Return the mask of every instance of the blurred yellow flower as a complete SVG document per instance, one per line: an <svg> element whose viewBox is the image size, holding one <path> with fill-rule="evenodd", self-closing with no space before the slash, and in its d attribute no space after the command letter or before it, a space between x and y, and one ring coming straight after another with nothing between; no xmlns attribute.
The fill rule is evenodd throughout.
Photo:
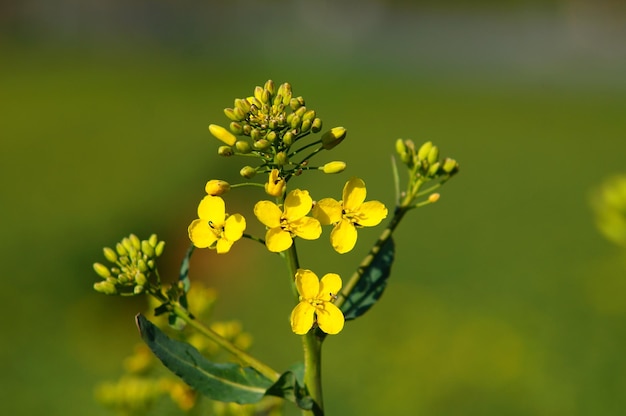
<svg viewBox="0 0 626 416"><path fill-rule="evenodd" d="M306 334L313 326L315 322L324 333L331 334L337 334L343 329L345 319L342 312L332 301L341 288L342 284L340 276L334 273L329 273L323 276L320 281L315 273L309 270L302 269L298 269L295 278L296 287L300 295L299 298L300 302L296 305L291 314L291 325L293 332L299 335Z"/></svg>
<svg viewBox="0 0 626 416"><path fill-rule="evenodd" d="M322 225L335 224L330 236L332 247L339 253L346 253L353 249L357 240L357 228L374 226L379 224L387 216L388 210L380 201L372 201L364 202L366 197L366 189L363 180L355 177L347 182L343 189L343 201L337 201L332 198L325 198L317 202L313 210L313 216L319 220Z"/></svg>
<svg viewBox="0 0 626 416"><path fill-rule="evenodd" d="M257 202L254 208L254 213L260 222L264 224L268 229L265 240L267 248L273 252L280 252L285 250L292 246L294 236L309 240L317 239L321 234L321 225L317 219L305 216L310 212L312 205L312 199L307 191L303 190L295 189L288 194L285 200L283 211L279 206L272 202L267 200Z"/></svg>
<svg viewBox="0 0 626 416"><path fill-rule="evenodd" d="M246 222L244 217L239 214L227 215L225 211L225 203L221 197L208 195L202 199L198 207L198 213L199 219L195 219L188 227L189 238L197 248L215 248L219 254L224 253L229 251L234 242L241 238L246 227Z"/></svg>

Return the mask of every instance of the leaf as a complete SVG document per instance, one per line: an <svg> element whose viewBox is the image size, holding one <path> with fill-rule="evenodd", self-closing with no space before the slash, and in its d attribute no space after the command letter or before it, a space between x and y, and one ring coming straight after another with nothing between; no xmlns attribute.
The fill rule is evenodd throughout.
<svg viewBox="0 0 626 416"><path fill-rule="evenodd" d="M364 270L360 279L341 306L342 311L346 320L354 319L363 314L373 306L381 296L386 286L387 280L390 275L391 267L394 260L395 252L395 245L391 237L389 238L375 255L369 266Z"/></svg>
<svg viewBox="0 0 626 416"><path fill-rule="evenodd" d="M135 319L141 335L146 343L167 368L178 376L194 389L213 400L243 404L257 402L264 396L267 389L272 385L272 381L251 368L232 363L215 363L208 360L204 357L192 346L186 343L170 339L157 327L139 313Z"/></svg>
<svg viewBox="0 0 626 416"><path fill-rule="evenodd" d="M294 403L300 408L306 410L312 410L314 402L308 394L304 385L303 379L304 371L304 367L302 363L299 363L291 367L291 369L282 374L278 380L266 391L266 394L286 399Z"/></svg>

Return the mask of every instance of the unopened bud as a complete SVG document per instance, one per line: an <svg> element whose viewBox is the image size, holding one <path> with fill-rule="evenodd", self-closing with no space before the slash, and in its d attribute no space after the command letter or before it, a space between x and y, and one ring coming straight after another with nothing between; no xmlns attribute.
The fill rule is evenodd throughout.
<svg viewBox="0 0 626 416"><path fill-rule="evenodd" d="M312 124L311 120L303 120L301 124L300 131L302 132L306 132L309 130L310 130Z"/></svg>
<svg viewBox="0 0 626 416"><path fill-rule="evenodd" d="M247 141L242 140L235 142L235 147L237 151L243 154L247 154L251 152L252 150L251 146L250 145Z"/></svg>
<svg viewBox="0 0 626 416"><path fill-rule="evenodd" d="M133 293L136 295L143 293L145 289L144 286L140 285L138 285L133 288Z"/></svg>
<svg viewBox="0 0 626 416"><path fill-rule="evenodd" d="M244 134L244 126L241 124L237 122L234 121L229 124L229 127L232 133L236 135L240 135Z"/></svg>
<svg viewBox="0 0 626 416"><path fill-rule="evenodd" d="M253 128L250 132L250 136L253 141L257 141L261 139L262 138L262 134L260 130L256 128Z"/></svg>
<svg viewBox="0 0 626 416"><path fill-rule="evenodd" d="M244 99L235 99L234 104L235 104L235 108L239 108L244 112L242 113L246 113L250 112L251 104L248 100Z"/></svg>
<svg viewBox="0 0 626 416"><path fill-rule="evenodd" d="M128 254L128 252L122 244L118 242L116 245L116 251L119 256L127 256Z"/></svg>
<svg viewBox="0 0 626 416"><path fill-rule="evenodd" d="M288 163L289 160L287 154L283 151L281 151L276 154L274 158L274 163L275 161L276 165L282 166Z"/></svg>
<svg viewBox="0 0 626 416"><path fill-rule="evenodd" d="M427 172L428 176L434 177L437 173L440 167L440 162L436 162L436 163L430 165Z"/></svg>
<svg viewBox="0 0 626 416"><path fill-rule="evenodd" d="M263 102L262 98L264 89L262 87L258 86L256 86L254 90L254 97L259 101L262 103Z"/></svg>
<svg viewBox="0 0 626 416"><path fill-rule="evenodd" d="M268 104L270 101L271 97L271 93L267 89L263 89L261 100L264 104Z"/></svg>
<svg viewBox="0 0 626 416"><path fill-rule="evenodd" d="M459 167L459 166L456 160L449 158L445 158L443 164L443 168L442 166L443 171L449 174L453 174L457 172Z"/></svg>
<svg viewBox="0 0 626 416"><path fill-rule="evenodd" d="M282 96L282 104L286 106L287 104L288 106L292 97L292 92L291 85L288 83L284 83L279 87L278 94L278 95Z"/></svg>
<svg viewBox="0 0 626 416"><path fill-rule="evenodd" d="M220 146L218 149L218 155L228 157L228 156L232 156L234 154L233 149L229 146Z"/></svg>
<svg viewBox="0 0 626 416"><path fill-rule="evenodd" d="M432 193L434 194L430 194L428 198L428 201L431 203L437 202L440 198L440 194L438 193Z"/></svg>
<svg viewBox="0 0 626 416"><path fill-rule="evenodd" d="M224 128L218 125L210 124L208 128L211 134L216 138L229 146L233 146L237 140L235 136L230 132Z"/></svg>
<svg viewBox="0 0 626 416"><path fill-rule="evenodd" d="M429 164L433 164L437 162L439 158L439 150L437 146L433 146L430 150L428 154L428 160Z"/></svg>
<svg viewBox="0 0 626 416"><path fill-rule="evenodd" d="M315 118L312 122L311 127L311 131L314 133L318 133L320 130L321 132L322 124L322 120L319 118Z"/></svg>
<svg viewBox="0 0 626 416"><path fill-rule="evenodd" d="M256 172L256 171L253 167L249 166L244 166L240 171L240 175L245 178L249 179L255 176Z"/></svg>
<svg viewBox="0 0 626 416"><path fill-rule="evenodd" d="M275 91L275 85L273 81L273 80L269 79L271 80L267 80L264 86L264 89L268 91L271 95L274 95Z"/></svg>
<svg viewBox="0 0 626 416"><path fill-rule="evenodd" d="M225 113L226 117L233 121L239 121L243 119L238 117L235 112L234 109L230 108L225 108L224 111L224 115Z"/></svg>
<svg viewBox="0 0 626 416"><path fill-rule="evenodd" d="M396 140L395 147L396 151L400 158L403 163L407 163L410 161L411 157L407 150L408 150L404 140L400 138Z"/></svg>
<svg viewBox="0 0 626 416"><path fill-rule="evenodd" d="M224 194L230 190L230 185L228 182L221 180L209 180L205 186L205 190L208 195L216 196Z"/></svg>
<svg viewBox="0 0 626 416"><path fill-rule="evenodd" d="M341 161L334 161L327 163L323 166L320 168L324 173L329 174L334 174L339 173L344 171L346 167L346 163Z"/></svg>
<svg viewBox="0 0 626 416"><path fill-rule="evenodd" d="M162 241L158 242L155 248L155 254L158 258L163 253L165 244L165 241ZM148 264L152 269L154 267L149 265L151 264Z"/></svg>
<svg viewBox="0 0 626 416"><path fill-rule="evenodd" d="M149 257L153 257L154 255L154 249L149 243L147 240L143 240L141 243L141 250L145 255Z"/></svg>
<svg viewBox="0 0 626 416"><path fill-rule="evenodd" d="M282 196L285 190L286 184L284 179L279 177L279 169L272 169L271 173L270 171L268 182L265 183L265 190L267 194L271 196L278 197Z"/></svg>
<svg viewBox="0 0 626 416"><path fill-rule="evenodd" d="M323 134L321 139L322 143L322 147L327 150L331 149L340 143L345 139L347 132L345 128L341 127L335 127Z"/></svg>
<svg viewBox="0 0 626 416"><path fill-rule="evenodd" d="M424 143L419 149L417 153L418 160L423 160L427 158L429 154L432 147L433 147L432 142L428 141L429 142Z"/></svg>
<svg viewBox="0 0 626 416"><path fill-rule="evenodd" d="M258 140L253 143L253 147L258 150L264 150L271 146L271 144L268 140L264 139L259 139L261 140Z"/></svg>
<svg viewBox="0 0 626 416"><path fill-rule="evenodd" d="M115 284L109 281L102 281L94 284L93 286L95 291L108 295L113 295L117 294L117 290Z"/></svg>
<svg viewBox="0 0 626 416"><path fill-rule="evenodd" d="M293 144L294 138L294 133L291 131L287 131L283 136L283 140L282 138L283 143L287 146L291 146Z"/></svg>
<svg viewBox="0 0 626 416"><path fill-rule="evenodd" d="M158 242L158 238L156 234L151 234L151 235L148 240L149 244L154 248Z"/></svg>
<svg viewBox="0 0 626 416"><path fill-rule="evenodd" d="M117 255L115 251L108 247L104 247L103 250L104 256L109 262L114 263L117 261Z"/></svg>
<svg viewBox="0 0 626 416"><path fill-rule="evenodd" d="M275 131L272 131L268 132L265 138L267 140L271 143L273 143L276 139L277 137L277 133Z"/></svg>
<svg viewBox="0 0 626 416"><path fill-rule="evenodd" d="M135 276L135 282L137 285L144 286L146 285L148 281L144 273L137 273Z"/></svg>
<svg viewBox="0 0 626 416"><path fill-rule="evenodd" d="M107 267L100 263L94 263L93 266L94 271L101 277L106 279L106 278L111 276L111 272L110 271Z"/></svg>

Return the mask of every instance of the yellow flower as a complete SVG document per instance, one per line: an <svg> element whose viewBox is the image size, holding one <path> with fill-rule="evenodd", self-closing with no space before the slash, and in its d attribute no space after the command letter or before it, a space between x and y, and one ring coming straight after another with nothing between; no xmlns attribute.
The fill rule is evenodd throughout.
<svg viewBox="0 0 626 416"><path fill-rule="evenodd" d="M221 180L209 180L205 186L205 190L208 195L218 196L224 194L230 190L230 185L228 182Z"/></svg>
<svg viewBox="0 0 626 416"><path fill-rule="evenodd" d="M343 329L345 319L342 312L332 301L341 288L342 284L340 276L334 273L329 273L323 276L321 282L313 271L298 268L295 278L296 287L300 295L299 298L300 302L296 305L291 314L291 325L293 332L299 335L306 334L313 326L316 321L320 329L328 334L337 334Z"/></svg>
<svg viewBox="0 0 626 416"><path fill-rule="evenodd" d="M270 171L268 182L265 185L265 190L268 195L276 197L281 197L285 190L286 184L284 179L279 176L279 169L272 169L271 173Z"/></svg>
<svg viewBox="0 0 626 416"><path fill-rule="evenodd" d="M273 202L264 200L257 202L254 208L254 213L260 222L264 224L268 229L265 240L267 248L273 252L281 252L291 247L294 236L309 240L317 239L321 234L321 226L318 220L307 216L312 206L312 199L307 191L297 189L290 192L285 199L283 210Z"/></svg>
<svg viewBox="0 0 626 416"><path fill-rule="evenodd" d="M188 227L189 238L197 248L215 248L219 254L224 253L229 251L233 243L241 238L246 227L246 222L244 217L239 214L235 214L228 216L225 211L225 203L221 197L208 195L202 199L198 207L198 213L199 219L195 219Z"/></svg>
<svg viewBox="0 0 626 416"><path fill-rule="evenodd" d="M335 224L330 236L332 247L339 253L346 253L353 249L357 240L357 228L378 225L388 214L387 208L380 201L372 201L364 202L366 197L366 189L363 180L355 177L349 180L345 185L343 191L343 201L337 201L332 198L326 198L318 201L313 209L313 216L318 219L322 225Z"/></svg>

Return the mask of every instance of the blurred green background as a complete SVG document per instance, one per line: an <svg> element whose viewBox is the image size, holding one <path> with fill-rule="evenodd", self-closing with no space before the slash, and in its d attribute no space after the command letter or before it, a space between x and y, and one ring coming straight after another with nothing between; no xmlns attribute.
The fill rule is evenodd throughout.
<svg viewBox="0 0 626 416"><path fill-rule="evenodd" d="M322 160L345 160L349 167L343 176L304 176L301 183L317 197L338 196L349 175L360 175L368 185L369 197L393 205L390 159L397 137L433 142L461 164L461 173L443 188L440 202L410 214L397 231L397 255L390 283L380 303L327 342L324 357L325 396L328 415L619 415L626 406L626 252L605 240L595 228L588 195L606 176L626 171L626 11L620 1L446 2L361 1L345 2L263 1L199 2L27 0L0 3L0 125L2 312L4 327L0 349L0 413L19 415L110 415L92 399L95 385L121 375L121 362L138 339L132 316L145 308L144 300L107 297L94 293L92 263L102 259L101 248L133 232L144 238L154 231L169 242L162 263L164 274L173 276L188 244L186 230L209 178L235 180L242 162L217 158L215 141L205 129L209 123L227 124L222 109L271 78L278 84L287 80L329 126L346 126L349 138ZM216 319L239 318L256 340L252 351L279 370L300 359L300 341L290 332L287 317L292 305L281 262L245 240L226 257L205 250L194 256L191 276L220 290ZM349 276L381 229L365 229L354 252L340 257L323 241L300 245L303 264L321 274L332 271ZM250 202L233 195L244 214Z"/></svg>

